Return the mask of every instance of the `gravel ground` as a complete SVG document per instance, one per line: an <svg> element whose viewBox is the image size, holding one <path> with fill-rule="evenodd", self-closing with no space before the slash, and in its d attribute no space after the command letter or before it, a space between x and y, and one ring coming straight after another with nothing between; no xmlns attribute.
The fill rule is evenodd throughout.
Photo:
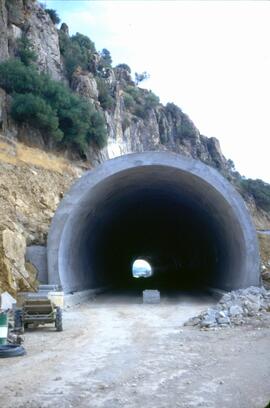
<svg viewBox="0 0 270 408"><path fill-rule="evenodd" d="M192 316L211 306L213 299L202 295L191 296L186 294L167 298L163 296L160 305L144 305L140 297L123 295L103 295L98 297L96 301L66 311L64 315L65 331L58 333L48 327L26 332L25 337L26 356L0 360L0 408L6 408L136 408L177 408L205 407L218 408L264 408L270 399L270 313L260 318L252 320L246 326L211 330L202 330L192 327L184 327L183 323Z"/></svg>

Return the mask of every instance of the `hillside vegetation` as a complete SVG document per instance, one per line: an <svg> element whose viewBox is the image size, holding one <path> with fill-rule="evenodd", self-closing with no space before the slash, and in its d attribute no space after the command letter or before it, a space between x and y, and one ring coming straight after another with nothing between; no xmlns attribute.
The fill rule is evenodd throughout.
<svg viewBox="0 0 270 408"><path fill-rule="evenodd" d="M100 149L106 145L106 132L104 119L100 113L94 109L92 105L85 100L81 99L62 83L51 79L48 75L39 72L34 64L36 57L35 53L31 49L31 44L26 39L18 43L18 57L4 62L0 65L0 85L6 92L12 96L11 113L14 120L21 123L25 122L34 127L42 131L46 136L66 145L75 145L82 153L88 143L95 142Z"/></svg>

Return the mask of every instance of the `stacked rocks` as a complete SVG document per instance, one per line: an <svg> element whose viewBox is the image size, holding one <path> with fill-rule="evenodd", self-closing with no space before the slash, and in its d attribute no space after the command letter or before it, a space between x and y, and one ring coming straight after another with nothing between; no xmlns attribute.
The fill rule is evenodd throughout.
<svg viewBox="0 0 270 408"><path fill-rule="evenodd" d="M197 326L200 328L206 328L221 327L233 325L240 325L246 322L247 318L255 316L259 316L262 312L270 312L270 291L268 291L264 288L252 287L248 287L250 288L233 291L225 294L221 299L216 306L208 309L199 315L188 320L184 325L193 326Z"/></svg>

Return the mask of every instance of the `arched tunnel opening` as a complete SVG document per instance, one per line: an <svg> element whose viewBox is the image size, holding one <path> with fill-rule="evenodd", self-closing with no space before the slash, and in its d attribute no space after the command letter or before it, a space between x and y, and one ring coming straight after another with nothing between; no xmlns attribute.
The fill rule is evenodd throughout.
<svg viewBox="0 0 270 408"><path fill-rule="evenodd" d="M146 289L171 290L214 288L229 290L260 284L259 269L259 258L256 234L243 200L228 182L213 169L197 161L185 158L171 153L151 152L129 155L108 161L78 180L62 201L54 217L49 236L48 249L49 275L51 283L60 283L66 293L98 288L123 289ZM137 258L146 260L151 265L152 273L147 279L135 279L132 273L132 265Z"/></svg>

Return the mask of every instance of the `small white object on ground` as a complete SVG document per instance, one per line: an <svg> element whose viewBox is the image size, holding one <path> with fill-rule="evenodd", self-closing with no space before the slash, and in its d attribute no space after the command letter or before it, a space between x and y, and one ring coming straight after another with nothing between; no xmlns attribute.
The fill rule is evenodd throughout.
<svg viewBox="0 0 270 408"><path fill-rule="evenodd" d="M143 303L151 304L155 304L160 303L160 292L157 290L144 290L143 293Z"/></svg>
<svg viewBox="0 0 270 408"><path fill-rule="evenodd" d="M15 299L7 292L5 292L0 295L0 309L4 311L9 310L11 310L13 308L13 304L16 304L16 299Z"/></svg>

